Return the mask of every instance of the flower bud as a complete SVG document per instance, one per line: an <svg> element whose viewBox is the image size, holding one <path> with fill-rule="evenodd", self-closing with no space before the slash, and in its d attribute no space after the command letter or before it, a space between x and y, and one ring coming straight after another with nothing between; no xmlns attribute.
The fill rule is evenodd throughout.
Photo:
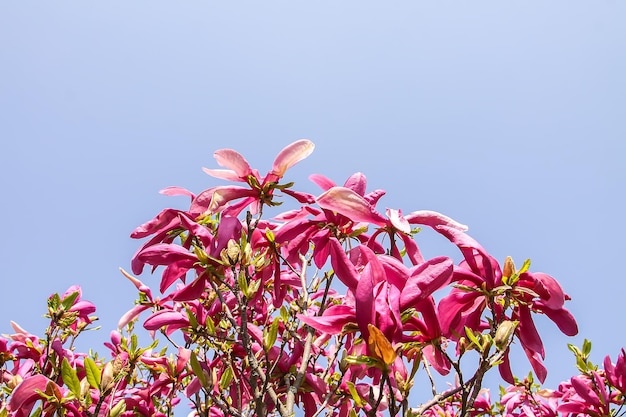
<svg viewBox="0 0 626 417"><path fill-rule="evenodd" d="M100 386L100 392L106 393L110 391L115 385L113 363L111 362L107 362L102 371Z"/></svg>
<svg viewBox="0 0 626 417"><path fill-rule="evenodd" d="M224 264L232 266L236 265L241 259L241 249L237 243L234 239L230 239L227 244L227 247L223 249L220 254L221 259Z"/></svg>
<svg viewBox="0 0 626 417"><path fill-rule="evenodd" d="M496 331L495 340L496 347L499 351L503 351L507 348L510 342L519 323L518 321L504 320L498 327Z"/></svg>
<svg viewBox="0 0 626 417"><path fill-rule="evenodd" d="M510 278L515 272L515 266L512 257L508 256L507 256L504 263L502 275L505 277L509 277Z"/></svg>

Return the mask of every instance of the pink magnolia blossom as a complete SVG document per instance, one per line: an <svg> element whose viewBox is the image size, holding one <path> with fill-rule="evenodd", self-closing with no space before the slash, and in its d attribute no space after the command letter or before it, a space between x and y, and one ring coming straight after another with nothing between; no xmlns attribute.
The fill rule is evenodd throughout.
<svg viewBox="0 0 626 417"><path fill-rule="evenodd" d="M261 203L270 203L274 187L288 169L310 155L314 148L314 143L304 139L290 144L281 151L274 160L271 170L262 178L257 170L253 170L242 155L231 149L223 149L215 152L214 156L219 165L228 169L211 169L203 168L204 172L214 177L227 180L246 183L249 187L231 186L216 187L200 193L197 197L197 204L206 205L206 210L212 213L216 213L226 209L226 205L235 200L242 199L227 210L231 215L238 215L245 207L250 205L252 214L257 213ZM312 198L308 194L293 192L285 188L281 190L301 202L311 202Z"/></svg>
<svg viewBox="0 0 626 417"><path fill-rule="evenodd" d="M604 367L606 375L607 380L611 383L612 386L619 390L622 395L626 396L626 350L622 348L617 360L616 365L612 363L608 354L605 358L604 363Z"/></svg>

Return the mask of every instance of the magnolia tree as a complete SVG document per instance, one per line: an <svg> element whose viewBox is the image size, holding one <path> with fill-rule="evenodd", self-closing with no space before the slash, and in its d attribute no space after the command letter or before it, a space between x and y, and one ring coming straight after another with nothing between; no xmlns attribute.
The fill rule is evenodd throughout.
<svg viewBox="0 0 626 417"><path fill-rule="evenodd" d="M364 174L351 175L342 186L317 173L309 178L322 189L318 196L298 191L284 179L287 169L310 155L315 145L302 139L281 150L268 173L262 176L236 150L224 149L214 153L218 164L226 169L203 169L211 177L243 184L214 186L197 194L176 186L162 190L163 194L190 197L188 210L166 209L131 233L132 238L145 240L132 259L132 273L121 271L140 292L135 306L119 320L119 329L111 333L107 355L77 352L73 343L94 321L95 305L83 299L78 285L48 298L47 315L51 323L41 338L12 323L14 334L0 337L0 416L169 416L180 402L194 416L484 416L623 415L626 390L626 352L622 349L614 363L608 355L601 366L589 362L590 342L579 348L570 345L580 372L554 389L539 388L546 378L543 344L533 318L545 314L566 336L577 334L577 322L564 306L568 297L553 276L531 271L529 260L517 267L510 257L500 263L466 233L467 227L440 213L376 208L384 190L367 191ZM457 247L463 260L457 264L445 255L426 260L415 240L422 227L431 228ZM509 356L511 349L522 349L532 370L525 379L513 377ZM483 377L495 368L505 384L496 400L483 386ZM161 277L157 292L135 277L147 269ZM267 218L268 209L281 204L283 198L292 200L298 208ZM136 333L141 325L156 341L141 347ZM448 383L442 391L435 384L447 375ZM414 390L430 399L415 403ZM429 383L414 384L418 376Z"/></svg>

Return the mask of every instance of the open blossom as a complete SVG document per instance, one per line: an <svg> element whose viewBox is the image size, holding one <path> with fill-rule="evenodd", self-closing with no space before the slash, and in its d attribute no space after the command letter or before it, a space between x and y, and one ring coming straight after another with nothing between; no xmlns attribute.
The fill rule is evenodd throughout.
<svg viewBox="0 0 626 417"><path fill-rule="evenodd" d="M275 158L272 168L264 177L260 176L258 171L252 169L244 157L236 151L229 149L215 151L214 156L219 165L228 169L211 169L203 168L204 172L214 177L227 180L246 183L249 187L231 186L223 186L210 189L199 194L192 204L192 208L199 206L212 213L216 213L226 209L230 215L238 215L246 206L250 206L253 214L257 212L261 203L271 203L274 188L277 183L284 175L288 169L310 155L314 148L314 143L304 139L295 142L284 148ZM302 202L310 202L312 199L308 194L293 192L286 188L280 188L283 192ZM241 199L227 209L225 208L230 202Z"/></svg>
<svg viewBox="0 0 626 417"><path fill-rule="evenodd" d="M617 360L615 364L612 363L609 356L606 356L604 362L604 367L607 379L613 387L614 387L624 396L626 396L626 350L622 348Z"/></svg>
<svg viewBox="0 0 626 417"><path fill-rule="evenodd" d="M466 234L444 226L438 226L443 234L460 248L465 260L454 271L453 281L460 285L451 290L449 294L440 301L438 311L445 334L452 339L457 339L464 334L464 326L473 329L487 329L489 325L483 318L483 314L487 308L493 308L492 315L496 321L512 320L520 322L515 332L525 353L540 381L545 381L547 371L542 362L545 356L543 345L535 326L532 314L544 314L550 318L565 335L572 336L578 333L577 324L570 312L563 306L568 297L555 279L545 273L533 273L526 270L518 272L511 270L506 273L512 276L505 276L497 261L477 242ZM510 383L514 382L509 363L507 354L499 368L503 379ZM490 303L491 298L504 302ZM506 307L511 309L510 316L507 316ZM502 288L510 288L503 292Z"/></svg>

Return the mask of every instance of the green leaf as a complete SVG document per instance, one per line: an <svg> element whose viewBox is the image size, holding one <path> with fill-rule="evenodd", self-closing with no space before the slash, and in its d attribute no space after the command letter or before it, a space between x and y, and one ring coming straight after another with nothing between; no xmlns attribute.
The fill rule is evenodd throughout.
<svg viewBox="0 0 626 417"><path fill-rule="evenodd" d="M81 393L80 382L77 376L76 372L69 363L68 359L64 357L61 366L61 371L64 383L70 390L76 398L81 398Z"/></svg>
<svg viewBox="0 0 626 417"><path fill-rule="evenodd" d="M84 366L87 380L92 388L99 389L100 385L101 377L101 372L99 368L93 359L89 357L85 357L84 362Z"/></svg>
<svg viewBox="0 0 626 417"><path fill-rule="evenodd" d="M531 261L530 259L526 259L523 264L522 266L517 273L519 275L528 271L530 267L531 263Z"/></svg>
<svg viewBox="0 0 626 417"><path fill-rule="evenodd" d="M122 398L109 412L109 417L116 417L123 413L126 409L126 403Z"/></svg>
<svg viewBox="0 0 626 417"><path fill-rule="evenodd" d="M187 318L188 316L189 322L189 327L192 329L197 329L198 325L198 322L196 317L194 313L188 308L186 308Z"/></svg>
<svg viewBox="0 0 626 417"><path fill-rule="evenodd" d="M354 402L357 407L363 407L363 402L355 387L354 383L350 382L352 381L347 381L348 388L352 398Z"/></svg>
<svg viewBox="0 0 626 417"><path fill-rule="evenodd" d="M239 287L246 298L249 298L248 283L244 271L240 271L238 275L238 283Z"/></svg>
<svg viewBox="0 0 626 417"><path fill-rule="evenodd" d="M212 318L208 315L205 321L205 325L209 333L209 334L214 335L215 333L215 324Z"/></svg>
<svg viewBox="0 0 626 417"><path fill-rule="evenodd" d="M192 351L191 353L190 360L191 367L193 372L195 376L197 376L203 388L207 388L208 386L209 385L203 370L200 363L199 362L196 353Z"/></svg>
<svg viewBox="0 0 626 417"><path fill-rule="evenodd" d="M230 384L233 378L233 372L231 367L230 366L225 368L222 375L220 379L219 385L221 390L225 390Z"/></svg>
<svg viewBox="0 0 626 417"><path fill-rule="evenodd" d="M477 337L472 330L465 326L464 329L466 334L468 338L477 348L481 348L482 346L481 342L479 341Z"/></svg>
<svg viewBox="0 0 626 417"><path fill-rule="evenodd" d="M138 340L137 335L133 333L131 336L131 351L136 351L138 346Z"/></svg>
<svg viewBox="0 0 626 417"><path fill-rule="evenodd" d="M578 347L572 344L567 344L568 349L576 356L582 356L582 353Z"/></svg>
<svg viewBox="0 0 626 417"><path fill-rule="evenodd" d="M591 351L592 345L591 341L587 340L589 339L584 339L584 341L582 347L582 352L585 357L588 357Z"/></svg>
<svg viewBox="0 0 626 417"><path fill-rule="evenodd" d="M61 305L64 311L68 311L72 306L79 295L79 291L76 291L66 297L65 298L61 303Z"/></svg>
<svg viewBox="0 0 626 417"><path fill-rule="evenodd" d="M48 300L48 306L50 310L56 311L58 308L61 302L60 297L58 293L54 293Z"/></svg>
<svg viewBox="0 0 626 417"><path fill-rule="evenodd" d="M264 330L266 334L264 336L264 344L267 351L273 346L277 339L279 321L276 317L269 327L269 331L267 327Z"/></svg>

